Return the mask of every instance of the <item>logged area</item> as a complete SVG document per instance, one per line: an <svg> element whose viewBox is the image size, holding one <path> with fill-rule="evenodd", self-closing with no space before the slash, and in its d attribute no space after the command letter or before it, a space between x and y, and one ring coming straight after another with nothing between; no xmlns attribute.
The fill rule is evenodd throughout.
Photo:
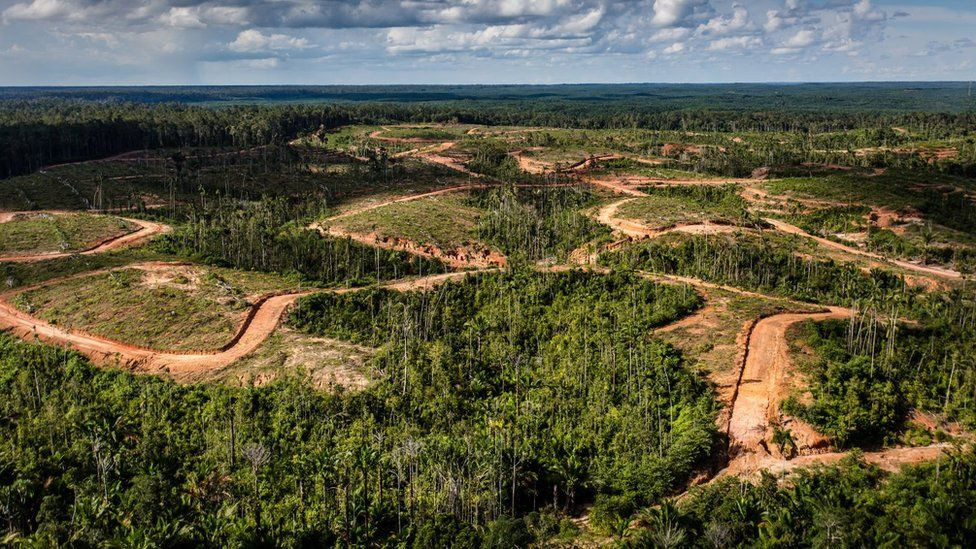
<svg viewBox="0 0 976 549"><path fill-rule="evenodd" d="M466 91L458 102L202 106L89 101L97 89L34 101L0 100L0 209L0 364L1 514L9 541L26 545L530 547L897 546L970 545L976 534L968 515L976 504L976 297L976 121L970 112L871 112L852 103L861 91L816 89L848 107L823 113L769 106L761 88L737 110L689 110L708 94L691 86L680 110L661 112L622 85L627 104L586 86L560 92L561 108L513 89ZM18 120L59 127L64 151L41 129L25 138ZM241 88L238 94L274 94L273 90ZM480 97L505 90L518 100ZM893 102L915 103L884 87ZM810 99L799 87L779 93Z"/></svg>

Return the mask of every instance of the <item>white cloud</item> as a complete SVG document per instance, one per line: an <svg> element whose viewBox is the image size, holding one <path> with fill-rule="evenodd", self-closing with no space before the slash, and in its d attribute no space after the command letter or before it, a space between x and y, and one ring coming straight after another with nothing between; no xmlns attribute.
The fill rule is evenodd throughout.
<svg viewBox="0 0 976 549"><path fill-rule="evenodd" d="M297 38L282 34L274 34L266 35L255 29L249 29L239 33L234 41L227 45L229 49L236 52L257 52L275 50L299 50L312 47L306 38Z"/></svg>
<svg viewBox="0 0 976 549"><path fill-rule="evenodd" d="M168 13L161 18L165 23L171 26L183 28L204 28L208 25L201 21L196 10L186 7L175 7L170 9Z"/></svg>
<svg viewBox="0 0 976 549"><path fill-rule="evenodd" d="M652 20L653 24L661 27L688 26L704 18L713 11L708 0L655 0L653 7L654 14Z"/></svg>
<svg viewBox="0 0 976 549"><path fill-rule="evenodd" d="M713 41L708 45L707 50L712 51L743 50L753 48L758 48L764 45L761 38L753 36L740 36L738 37L731 37L723 38Z"/></svg>
<svg viewBox="0 0 976 549"><path fill-rule="evenodd" d="M687 48L683 42L675 42L663 50L663 53L667 55L671 55L683 52Z"/></svg>
<svg viewBox="0 0 976 549"><path fill-rule="evenodd" d="M733 13L729 16L721 16L713 18L706 23L699 26L697 30L700 34L709 35L725 35L753 30L754 26L750 20L748 12L742 5L737 3L733 5Z"/></svg>
<svg viewBox="0 0 976 549"><path fill-rule="evenodd" d="M33 0L28 3L17 3L4 10L3 14L5 19L16 20L38 20L68 17L72 16L72 7L66 2L62 0Z"/></svg>
<svg viewBox="0 0 976 549"><path fill-rule="evenodd" d="M816 35L814 31L809 29L802 29L794 34L793 36L786 41L785 46L791 48L803 48L812 45L816 40Z"/></svg>

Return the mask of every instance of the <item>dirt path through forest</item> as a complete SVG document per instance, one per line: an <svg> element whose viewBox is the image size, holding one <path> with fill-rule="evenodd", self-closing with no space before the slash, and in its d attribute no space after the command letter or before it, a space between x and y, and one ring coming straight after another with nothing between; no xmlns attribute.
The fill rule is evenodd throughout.
<svg viewBox="0 0 976 549"><path fill-rule="evenodd" d="M812 239L822 246L886 263L926 275L944 278L957 279L961 278L961 274L953 270L941 267L921 265L902 260L887 258L875 253L863 250L811 234L798 227L781 220L769 218L764 220L778 230L784 233L797 235Z"/></svg>
<svg viewBox="0 0 976 549"><path fill-rule="evenodd" d="M752 328L748 337L745 363L733 399L727 432L730 440L729 455L732 462L770 455L768 447L772 433L771 424L776 422L779 415L779 404L788 394L784 383L791 374L792 367L786 335L787 329L798 322L849 318L851 310L831 306L827 312L811 313L783 313L760 319ZM813 441L796 441L801 447L805 444L815 445Z"/></svg>
<svg viewBox="0 0 976 549"><path fill-rule="evenodd" d="M19 310L6 300L0 300L0 329L8 330L26 341L36 339L52 344L71 347L100 364L117 364L128 370L144 373L168 373L175 378L228 365L254 351L274 332L288 308L300 297L319 292L347 293L369 288L319 289L302 290L269 296L259 300L247 314L245 321L231 342L223 348L209 352L168 352L151 350L102 337L68 330L48 323ZM455 272L387 282L378 286L398 291L405 291L427 289L442 283L467 276L471 272ZM151 271L154 264L146 264L140 267ZM155 264L159 268L169 268L168 264ZM55 284L56 279L45 284Z"/></svg>

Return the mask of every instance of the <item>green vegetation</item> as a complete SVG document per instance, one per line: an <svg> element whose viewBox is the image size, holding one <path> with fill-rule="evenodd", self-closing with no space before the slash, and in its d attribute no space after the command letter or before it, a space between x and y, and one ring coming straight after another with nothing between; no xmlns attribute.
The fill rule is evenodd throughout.
<svg viewBox="0 0 976 549"><path fill-rule="evenodd" d="M565 259L569 252L592 240L608 236L610 231L584 214L583 210L598 203L594 194L582 188L574 187L529 188L503 187L495 189L480 189L472 191L472 202L485 212L481 216L477 228L480 238L497 246L511 259L517 261L536 261L546 259Z"/></svg>
<svg viewBox="0 0 976 549"><path fill-rule="evenodd" d="M867 217L871 211L869 207L862 205L854 205L850 206L835 206L817 209L811 211L783 216L787 221L810 233L826 237L838 233L847 233L861 231L867 224Z"/></svg>
<svg viewBox="0 0 976 549"><path fill-rule="evenodd" d="M86 249L106 240L126 234L136 229L135 225L122 219L105 216L97 216L85 214L72 214L56 215L40 213L36 214L17 214L10 220L0 224L0 253L35 252L74 252Z"/></svg>
<svg viewBox="0 0 976 549"><path fill-rule="evenodd" d="M615 158L599 161L596 167L588 172L598 176L603 174L618 175L633 175L662 180L691 180L703 178L703 174L668 167L669 162L662 160L662 165L653 165L628 158Z"/></svg>
<svg viewBox="0 0 976 549"><path fill-rule="evenodd" d="M289 288L288 282L267 275L249 276L226 270L202 269L174 266L169 268L115 270L105 273L76 277L18 294L14 298L15 305L37 317L59 326L84 331L134 345L167 350L199 350L220 348L233 337L249 304L247 297Z"/></svg>
<svg viewBox="0 0 976 549"><path fill-rule="evenodd" d="M365 284L370 282L400 278L411 275L443 272L444 266L439 262L399 252L386 251L362 245L347 239L336 239L322 236L316 231L306 229L300 224L323 216L322 210L314 203L295 206L282 199L273 199L244 203L218 198L207 201L188 214L189 218L180 231L164 237L158 246L161 251L196 258L212 264L247 270L296 274L312 282L323 284Z"/></svg>
<svg viewBox="0 0 976 549"><path fill-rule="evenodd" d="M381 237L406 239L417 244L430 244L444 251L449 251L473 245L477 234L476 228L483 211L470 205L462 193L451 193L422 199L395 203L339 219L333 224L347 231L362 234L376 234Z"/></svg>
<svg viewBox="0 0 976 549"><path fill-rule="evenodd" d="M263 389L232 389L215 386L180 387L164 381L96 370L70 352L0 339L0 380L6 424L2 457L10 483L3 486L11 535L51 543L139 540L149 545L197 544L236 545L274 539L276 543L401 543L439 546L512 536L528 540L541 515L572 508L596 498L605 515L621 516L680 487L710 451L714 433L713 404L706 386L683 368L680 356L667 346L647 339L646 332L698 306L695 295L622 275L606 277L574 272L548 275L520 273L474 277L424 295L372 290L344 295L322 294L302 300L290 323L314 332L378 344L372 364L386 375L357 394L318 394L295 382L281 382ZM444 491L445 474L453 478L455 491Z"/></svg>
<svg viewBox="0 0 976 549"><path fill-rule="evenodd" d="M382 137L413 139L422 139L435 141L440 140L450 140L459 138L464 135L466 128L458 127L394 127L387 130L383 130Z"/></svg>
<svg viewBox="0 0 976 549"><path fill-rule="evenodd" d="M927 295L915 301L909 310L893 301L884 302L879 309L866 308L851 321L818 323L803 326L797 337L813 349L813 356L807 358L805 368L812 379L813 402L806 406L793 399L784 402L784 409L805 419L841 444L894 442L899 439L910 408L933 412L951 421L959 421L969 429L976 427L976 336L973 323L976 315L976 302L964 291L948 294ZM902 324L893 319L910 311L918 320L917 324Z"/></svg>
<svg viewBox="0 0 976 549"><path fill-rule="evenodd" d="M864 205L884 207L898 211L917 210L933 223L971 233L976 232L976 211L972 197L968 192L973 186L972 179L928 173L921 177L919 173L903 170L888 170L883 174L871 177L846 174L808 178L788 178L767 183L766 188L773 194L793 194L800 196L847 203L860 206Z"/></svg>
<svg viewBox="0 0 976 549"><path fill-rule="evenodd" d="M633 546L727 547L750 546L821 547L949 546L969 546L976 540L976 530L969 518L976 499L976 455L971 449L952 452L936 462L908 468L899 474L889 475L852 457L835 466L797 472L784 485L767 475L756 485L734 479L725 479L701 489L688 501L647 510L642 516L643 531L634 533Z"/></svg>
<svg viewBox="0 0 976 549"><path fill-rule="evenodd" d="M468 168L472 171L505 181L517 181L527 179L526 175L519 166L517 160L508 154L508 149L504 144L490 140L466 142L461 149L471 155L471 159L467 164Z"/></svg>
<svg viewBox="0 0 976 549"><path fill-rule="evenodd" d="M605 263L618 267L694 277L709 281L736 286L769 294L818 303L845 304L864 299L895 302L909 301L916 292L900 277L888 271L876 269L866 273L853 264L805 257L802 241L766 233L759 235L718 235L704 236L670 235L647 242L634 244L600 259Z"/></svg>
<svg viewBox="0 0 976 549"><path fill-rule="evenodd" d="M735 185L721 186L687 186L641 189L651 195L626 202L618 208L617 217L639 220L651 226L664 228L681 223L698 223L709 222L745 226L757 226L761 223L748 209L748 203L738 194L739 188Z"/></svg>
<svg viewBox="0 0 976 549"><path fill-rule="evenodd" d="M335 220L341 229L451 249L472 244L504 252L512 267L411 293L376 287L304 297L257 351L232 364L179 377L193 387L96 368L71 352L0 336L0 513L3 544L28 546L539 547L609 544L640 547L815 546L973 546L976 458L965 444L934 464L890 476L857 461L747 486L729 478L692 490L676 504L667 499L712 476L728 455L715 425L719 408L738 389L742 328L761 315L819 309L789 299L853 308L852 320L796 326L789 334L799 372L784 372L798 392L781 409L828 435L841 450L968 439L976 424L976 315L970 277L976 264L976 119L964 83L848 85L610 86L497 87L417 86L0 90L0 207L11 210L51 208L106 211L167 222L175 230L144 247L0 266L12 304L56 324L142 345L174 349L215 348L230 339L254 295L282 288L360 286L447 271L443 263L319 234L309 224L387 200L467 183L492 187L392 204ZM591 217L609 199L585 180L618 177L622 181L751 178L742 185L687 185L644 189L651 197L626 201L617 215L657 226L708 221L742 227L719 235L676 234L608 247L601 259L611 272L566 271L565 261L611 243L611 232ZM118 219L78 215L19 219L0 227L0 250L79 250L117 229ZM842 238L877 254L951 266L965 275L959 279L910 276L868 260L772 229L757 215L776 215L825 238ZM522 172L513 152L563 167L601 154L621 155L580 170L534 175ZM639 271L681 275L750 290L653 283ZM465 168L451 169L422 154L397 155L444 141L457 143L441 153ZM784 454L807 451L783 426L772 425L770 442ZM155 260L199 263L146 271L135 263Z"/></svg>

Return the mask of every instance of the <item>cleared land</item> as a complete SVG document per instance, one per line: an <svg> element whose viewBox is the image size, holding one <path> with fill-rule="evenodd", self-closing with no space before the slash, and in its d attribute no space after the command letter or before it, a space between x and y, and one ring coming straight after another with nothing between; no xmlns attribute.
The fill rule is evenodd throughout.
<svg viewBox="0 0 976 549"><path fill-rule="evenodd" d="M19 309L53 325L126 343L133 346L155 349L190 350L219 348L231 340L244 319L244 315L256 296L288 287L288 283L276 277L186 265L153 263L72 277L18 293L10 299Z"/></svg>
<svg viewBox="0 0 976 549"><path fill-rule="evenodd" d="M81 213L20 212L0 215L0 256L10 256L20 254L62 252L70 253L84 251L137 230L138 226L125 219L108 216L100 216Z"/></svg>

